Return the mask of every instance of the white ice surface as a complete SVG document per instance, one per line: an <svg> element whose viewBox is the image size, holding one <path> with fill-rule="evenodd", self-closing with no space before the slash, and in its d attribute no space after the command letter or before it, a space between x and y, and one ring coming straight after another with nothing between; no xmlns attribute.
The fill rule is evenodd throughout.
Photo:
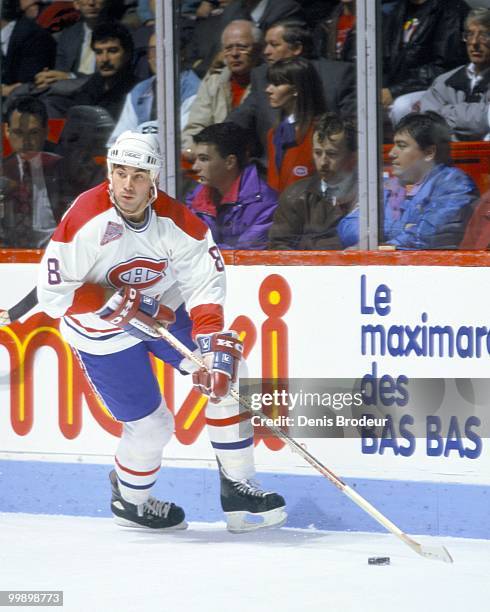
<svg viewBox="0 0 490 612"><path fill-rule="evenodd" d="M222 523L191 523L187 531L161 534L121 528L114 525L111 519L0 513L0 590L64 590L64 608L19 607L15 610L62 610L66 612L380 612L454 612L458 611L487 612L490 608L490 541L464 539L419 537L420 542L446 545L456 561L451 565L420 558L392 535L284 529L237 535L227 533ZM390 556L391 566L368 566L369 556Z"/></svg>

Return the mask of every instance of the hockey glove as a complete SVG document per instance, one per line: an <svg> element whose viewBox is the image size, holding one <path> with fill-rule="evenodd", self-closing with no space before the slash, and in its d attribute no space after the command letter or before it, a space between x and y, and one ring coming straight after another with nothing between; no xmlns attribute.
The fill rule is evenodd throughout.
<svg viewBox="0 0 490 612"><path fill-rule="evenodd" d="M197 335L196 340L207 368L202 368L193 373L193 385L202 393L209 396L211 402L218 403L229 394L231 384L236 382L239 363L242 357L243 345L237 336L236 332L227 331L210 334Z"/></svg>
<svg viewBox="0 0 490 612"><path fill-rule="evenodd" d="M105 321L124 330L129 334L145 341L152 341L161 339L160 334L154 329L157 322L163 325L168 326L175 322L175 313L167 307L159 304L157 300L140 292L132 287L125 287L114 294L101 309L97 311L98 316Z"/></svg>

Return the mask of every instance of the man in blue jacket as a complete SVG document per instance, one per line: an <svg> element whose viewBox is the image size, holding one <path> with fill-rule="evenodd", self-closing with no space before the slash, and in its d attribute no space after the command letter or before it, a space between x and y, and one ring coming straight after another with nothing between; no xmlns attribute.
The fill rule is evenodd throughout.
<svg viewBox="0 0 490 612"><path fill-rule="evenodd" d="M193 166L201 184L186 199L187 206L210 227L214 240L220 249L238 249L259 250L267 248L268 233L278 201L276 192L259 176L256 166L252 164L247 165L247 132L235 124L228 122L209 126L193 137L196 147L196 160Z"/></svg>
<svg viewBox="0 0 490 612"><path fill-rule="evenodd" d="M390 152L392 163L392 177L386 181L384 192L384 242L399 249L458 249L479 192L473 180L461 170L450 165L450 132L445 120L434 112L407 114L396 126L393 147ZM359 210L357 209L341 220L338 226L338 233L344 248L356 245L359 240Z"/></svg>

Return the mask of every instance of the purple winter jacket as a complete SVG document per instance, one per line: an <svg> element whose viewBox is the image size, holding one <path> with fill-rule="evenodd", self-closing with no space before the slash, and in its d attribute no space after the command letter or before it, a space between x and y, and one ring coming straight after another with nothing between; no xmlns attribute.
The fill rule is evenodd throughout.
<svg viewBox="0 0 490 612"><path fill-rule="evenodd" d="M278 204L277 193L263 180L259 176L255 165L249 165L244 168L240 177L237 196L230 202L223 201L216 208L212 197L213 189L207 186L200 185L186 197L186 205L210 227L214 239L219 249L246 250L265 250L268 242L268 231L272 223L273 215Z"/></svg>

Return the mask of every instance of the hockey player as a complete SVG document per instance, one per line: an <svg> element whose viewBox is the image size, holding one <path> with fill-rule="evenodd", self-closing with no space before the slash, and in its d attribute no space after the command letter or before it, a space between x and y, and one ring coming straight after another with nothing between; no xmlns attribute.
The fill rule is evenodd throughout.
<svg viewBox="0 0 490 612"><path fill-rule="evenodd" d="M195 368L160 337L154 326L158 320L189 348L200 351L209 369L193 371L194 386L209 396L206 418L209 436L217 458L220 476L222 505L230 531L239 532L283 524L286 519L284 499L276 493L263 491L254 483L253 434L250 418L229 395L230 386L236 382L242 347L234 332L223 331L223 305L225 294L224 264L208 228L184 206L157 189L157 179L162 166L162 160L156 136L125 131L108 152L108 180L79 196L65 215L47 248L40 265L37 294L41 309L54 318L61 318L60 331L76 353L90 382L113 417L123 423L123 433L116 452L114 469L110 474L112 489L111 508L117 523L154 529L180 529L186 527L184 510L173 503L160 501L149 495L161 466L162 451L174 432L174 420L163 399L151 369L150 352L183 373L191 373ZM102 287L111 290L111 297L92 312L82 306L83 296L95 294ZM247 513L262 517L262 524L246 522Z"/></svg>

